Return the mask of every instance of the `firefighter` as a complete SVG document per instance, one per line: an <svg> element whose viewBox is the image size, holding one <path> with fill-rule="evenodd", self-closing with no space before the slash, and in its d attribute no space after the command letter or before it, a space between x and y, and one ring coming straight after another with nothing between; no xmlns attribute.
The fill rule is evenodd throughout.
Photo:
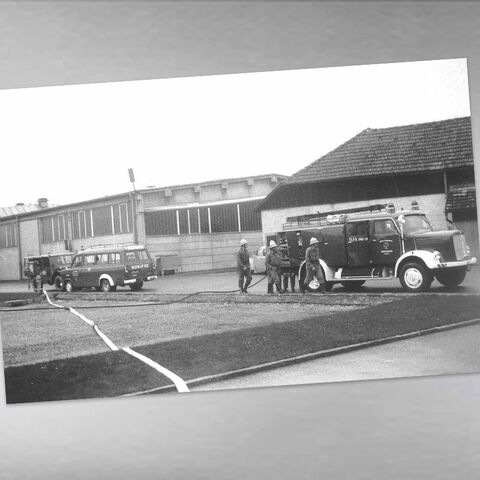
<svg viewBox="0 0 480 480"><path fill-rule="evenodd" d="M307 249L305 253L306 267L306 277L303 285L301 288L302 293L305 293L305 286L309 284L313 279L315 277L320 285L320 293L326 293L325 284L325 280L324 276L319 260L319 250L318 248L319 242L314 236L310 240L310 245Z"/></svg>
<svg viewBox="0 0 480 480"><path fill-rule="evenodd" d="M280 241L279 249L282 256L281 274L284 292L288 291L289 280L290 280L291 292L294 293L295 291L295 272L296 270L294 264L295 263L293 259L289 258L289 249L287 240L284 236Z"/></svg>
<svg viewBox="0 0 480 480"><path fill-rule="evenodd" d="M36 260L32 261L34 262L29 262L27 267L24 272L28 279L28 289L30 289L30 283L32 283L33 289L35 293L41 293L43 289L43 280L41 274L41 268L40 263Z"/></svg>
<svg viewBox="0 0 480 480"><path fill-rule="evenodd" d="M247 248L248 242L243 238L240 242L240 248L237 254L237 261L238 283L240 289L240 293L248 294L247 289L250 284L252 280L250 265L250 256Z"/></svg>
<svg viewBox="0 0 480 480"><path fill-rule="evenodd" d="M282 258L281 254L278 250L278 246L274 240L271 240L269 244L270 248L265 257L265 263L267 271L268 277L268 287L267 294L274 294L273 285L275 284L278 293L284 293L281 287L281 278L280 273L282 262Z"/></svg>

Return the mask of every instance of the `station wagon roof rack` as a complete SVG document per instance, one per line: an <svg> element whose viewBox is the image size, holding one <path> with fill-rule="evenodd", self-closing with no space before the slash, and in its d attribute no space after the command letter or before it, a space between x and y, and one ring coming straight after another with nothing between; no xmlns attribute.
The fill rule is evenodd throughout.
<svg viewBox="0 0 480 480"><path fill-rule="evenodd" d="M78 252L88 251L91 250L108 249L123 248L128 249L132 249L145 248L145 246L144 245L136 244L133 242L123 242L125 243L107 244L97 244L91 245L87 247L84 247L78 250Z"/></svg>

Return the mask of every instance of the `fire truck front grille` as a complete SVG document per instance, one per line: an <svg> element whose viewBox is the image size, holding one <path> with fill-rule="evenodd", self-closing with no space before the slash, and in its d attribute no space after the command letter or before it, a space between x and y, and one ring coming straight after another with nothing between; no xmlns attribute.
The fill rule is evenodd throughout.
<svg viewBox="0 0 480 480"><path fill-rule="evenodd" d="M462 234L458 234L453 236L453 238L455 254L457 260L462 260L464 259L468 256L466 244L464 235Z"/></svg>

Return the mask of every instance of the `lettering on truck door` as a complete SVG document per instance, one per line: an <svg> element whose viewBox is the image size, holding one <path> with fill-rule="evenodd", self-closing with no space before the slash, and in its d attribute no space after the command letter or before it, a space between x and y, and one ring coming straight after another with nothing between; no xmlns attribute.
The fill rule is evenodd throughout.
<svg viewBox="0 0 480 480"><path fill-rule="evenodd" d="M369 266L371 262L369 230L369 220L365 221L361 221L351 222L346 224L346 240L348 264L350 266Z"/></svg>

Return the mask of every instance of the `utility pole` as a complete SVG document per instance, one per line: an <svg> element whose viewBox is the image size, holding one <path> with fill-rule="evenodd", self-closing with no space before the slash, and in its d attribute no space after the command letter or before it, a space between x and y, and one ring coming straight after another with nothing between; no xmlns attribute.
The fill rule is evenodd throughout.
<svg viewBox="0 0 480 480"><path fill-rule="evenodd" d="M137 207L136 202L137 200L135 184L135 178L134 173L132 168L129 168L128 170L130 182L132 183L133 189L133 223L134 243L136 244L138 243L138 239L137 218Z"/></svg>

